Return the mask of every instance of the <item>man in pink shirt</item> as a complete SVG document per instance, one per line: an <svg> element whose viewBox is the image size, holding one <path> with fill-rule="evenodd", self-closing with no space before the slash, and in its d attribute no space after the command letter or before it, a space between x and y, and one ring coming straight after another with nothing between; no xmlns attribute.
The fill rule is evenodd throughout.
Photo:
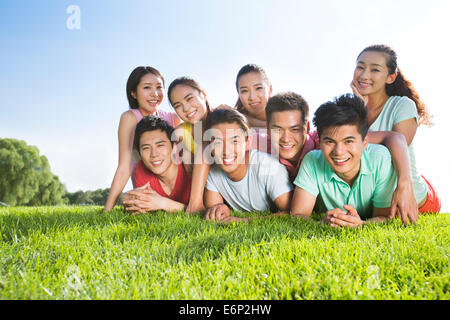
<svg viewBox="0 0 450 320"><path fill-rule="evenodd" d="M296 177L300 167L301 162L305 155L311 150L320 149L317 132L309 133L309 123L308 119L309 111L309 107L303 97L293 92L285 92L273 96L269 99L265 110L270 139L271 143L272 155L278 153L280 163L284 164L288 170L290 182L293 182Z"/></svg>

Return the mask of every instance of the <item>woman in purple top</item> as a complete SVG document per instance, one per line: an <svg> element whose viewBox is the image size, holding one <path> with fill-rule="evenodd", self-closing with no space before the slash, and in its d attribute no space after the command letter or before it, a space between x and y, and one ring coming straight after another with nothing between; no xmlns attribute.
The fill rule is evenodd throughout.
<svg viewBox="0 0 450 320"><path fill-rule="evenodd" d="M158 115L174 127L176 127L180 122L179 118L173 113L159 111L158 108L162 101L164 96L164 79L160 72L154 68L147 66L140 66L133 70L128 79L126 87L126 91L130 109L121 115L118 132L119 144L119 163L113 180L111 185L110 192L105 207L106 212L112 210L116 203L126 184L136 167L139 157L137 153L133 148L134 133L137 124L144 116L151 115Z"/></svg>

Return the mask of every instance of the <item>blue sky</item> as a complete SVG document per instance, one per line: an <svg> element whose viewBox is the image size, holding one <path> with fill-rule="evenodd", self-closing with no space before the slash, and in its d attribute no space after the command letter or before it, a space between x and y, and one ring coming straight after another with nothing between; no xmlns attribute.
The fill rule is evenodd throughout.
<svg viewBox="0 0 450 320"><path fill-rule="evenodd" d="M382 43L392 46L399 54L399 65L418 90L434 117L435 127L419 129L415 141L419 170L436 185L441 196L449 194L450 165L447 160L450 153L439 138L448 136L444 121L450 118L448 99L444 88L450 69L447 62L450 47L447 39L450 26L447 15L450 7L447 1L323 1L216 0L212 1L89 1L85 0L51 1L0 0L0 113L1 117L0 136L22 139L38 148L48 157L52 170L66 186L69 191L90 190L109 187L117 165L117 128L121 113L127 110L125 84L130 72L138 65L152 65L163 73L167 85L175 78L185 75L195 77L203 86L213 107L223 103L233 105L237 97L234 85L237 70L246 63L256 63L265 68L276 92L291 90L303 95L310 104L311 114L322 103L348 91L357 54L369 44ZM70 15L65 11L71 4L80 7L80 30L69 30L65 24ZM171 110L166 97L162 109ZM444 208L450 208L444 201Z"/></svg>

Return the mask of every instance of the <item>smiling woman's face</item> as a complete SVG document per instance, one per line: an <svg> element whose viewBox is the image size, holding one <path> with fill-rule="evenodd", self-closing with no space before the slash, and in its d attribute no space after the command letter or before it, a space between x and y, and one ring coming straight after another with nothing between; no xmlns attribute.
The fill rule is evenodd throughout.
<svg viewBox="0 0 450 320"><path fill-rule="evenodd" d="M239 98L243 106L248 112L251 116L265 119L265 109L267 102L270 97L272 93L272 87L260 72L250 72L241 76L238 81L238 88Z"/></svg>
<svg viewBox="0 0 450 320"><path fill-rule="evenodd" d="M161 78L151 73L146 73L141 79L135 90L130 93L137 101L139 108L144 116L157 113L157 108L161 103L163 99L164 95L164 87L163 82Z"/></svg>
<svg viewBox="0 0 450 320"><path fill-rule="evenodd" d="M357 61L357 64L354 71L353 82L356 86L359 92L363 95L369 95L385 91L385 86L394 82L395 78L393 75L389 75L389 71L386 62L386 57L384 53L373 51L366 51L360 55Z"/></svg>
<svg viewBox="0 0 450 320"><path fill-rule="evenodd" d="M206 98L205 94L190 86L180 84L175 86L170 95L171 103L175 111L180 118L184 121L193 124L197 122L202 120L206 115L207 111Z"/></svg>

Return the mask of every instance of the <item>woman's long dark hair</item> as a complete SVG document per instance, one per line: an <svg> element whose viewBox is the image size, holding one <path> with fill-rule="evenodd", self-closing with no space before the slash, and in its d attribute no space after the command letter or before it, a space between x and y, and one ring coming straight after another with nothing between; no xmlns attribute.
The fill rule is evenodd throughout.
<svg viewBox="0 0 450 320"><path fill-rule="evenodd" d="M384 53L386 57L386 64L388 68L390 75L396 73L398 74L395 80L392 84L386 84L386 92L388 96L406 96L415 102L417 110L419 117L419 124L432 125L431 119L431 115L429 114L425 104L420 98L417 91L409 80L407 80L401 71L398 67L397 62L397 54L393 49L386 45L373 45L366 48L358 55L358 59L365 52L372 51Z"/></svg>

